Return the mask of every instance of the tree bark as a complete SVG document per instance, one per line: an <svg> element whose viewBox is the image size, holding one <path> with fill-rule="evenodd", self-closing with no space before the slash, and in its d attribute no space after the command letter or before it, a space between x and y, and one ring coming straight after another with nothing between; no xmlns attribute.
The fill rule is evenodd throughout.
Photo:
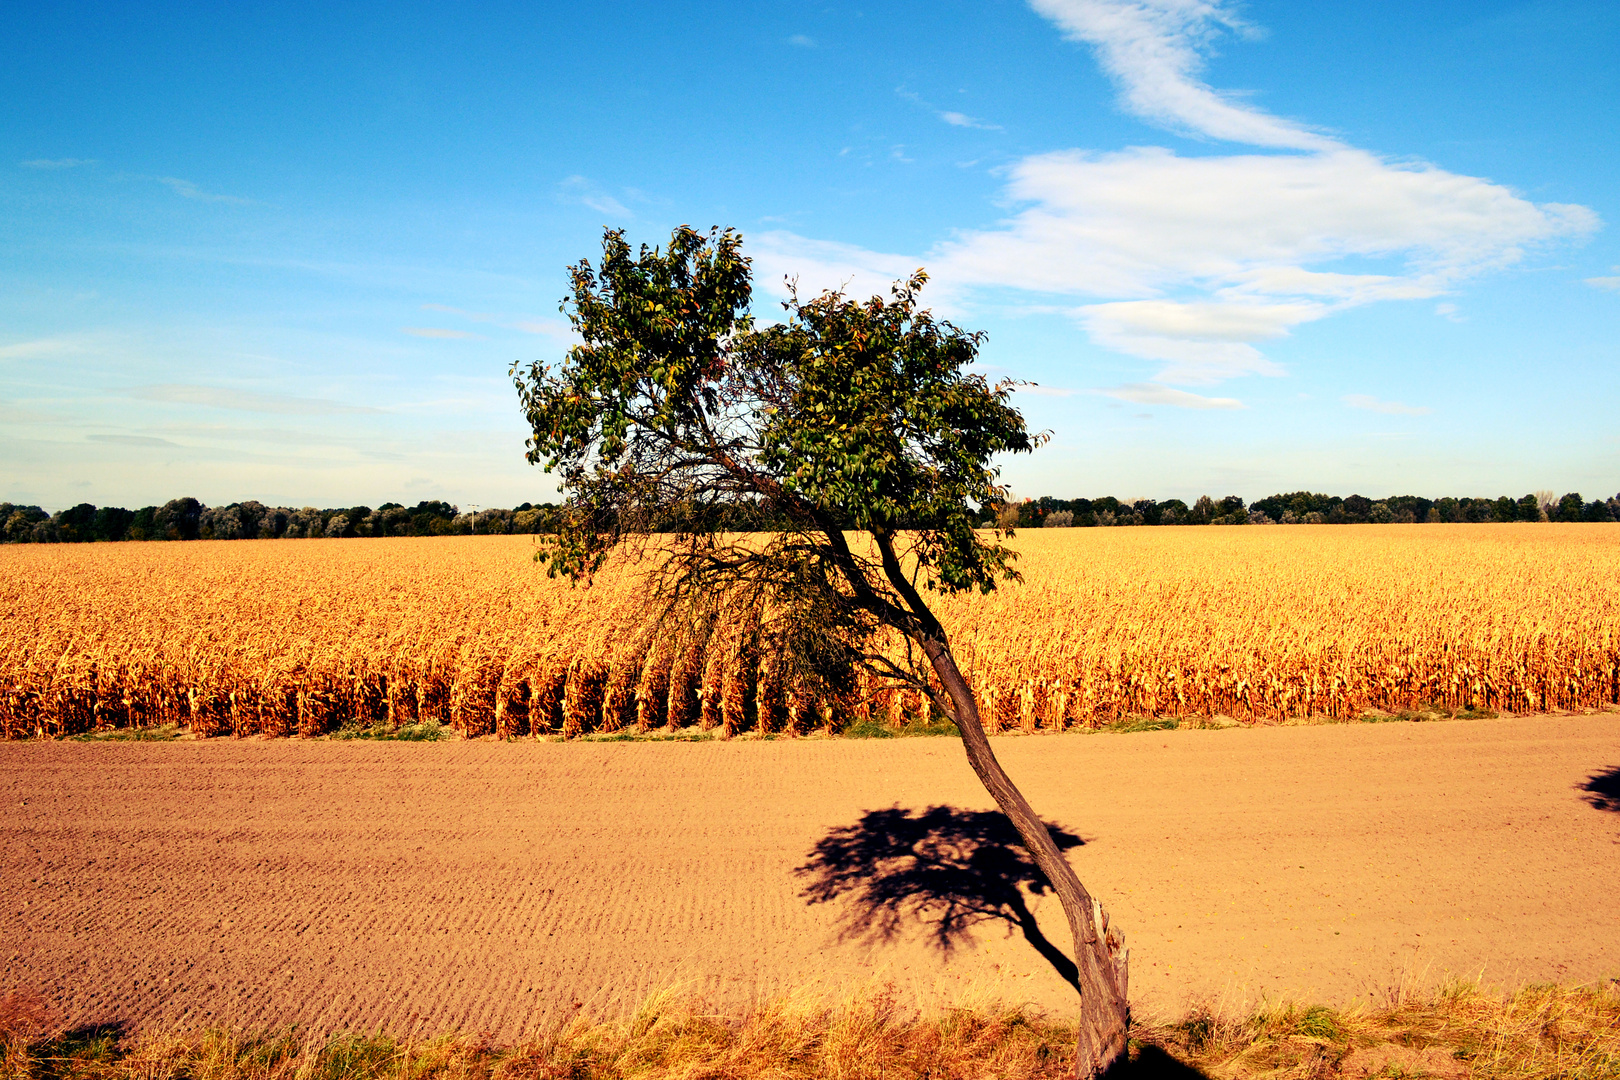
<svg viewBox="0 0 1620 1080"><path fill-rule="evenodd" d="M1016 828L1025 846L1056 892L1072 932L1081 996L1081 1009L1074 1075L1082 1080L1094 1080L1125 1064L1127 1059L1128 1007L1128 955L1121 932L1109 928L1107 914L1085 888L1052 839L1046 827L996 759L983 728L974 697L945 640L926 634L920 643L950 699L969 762L1000 809Z"/></svg>

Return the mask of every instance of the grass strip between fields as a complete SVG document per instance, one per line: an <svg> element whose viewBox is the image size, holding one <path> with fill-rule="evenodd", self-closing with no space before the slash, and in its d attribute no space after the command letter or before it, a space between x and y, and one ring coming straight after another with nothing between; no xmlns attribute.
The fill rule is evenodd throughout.
<svg viewBox="0 0 1620 1080"><path fill-rule="evenodd" d="M1508 718L1515 716L1490 710L1453 709L1436 706L1395 712L1369 711L1351 720L1322 717L1301 717L1274 723L1243 723L1229 717L1127 717L1101 727L1068 729L1064 732L1004 730L996 734L1015 736L1026 734L1055 735L1133 734L1177 730L1199 730L1281 726L1304 726L1404 722L1413 723ZM874 720L853 723L830 734L822 728L800 734L750 732L729 737L741 741L768 741L802 739L882 739L924 737L957 737L957 726L946 720L925 721L913 718L898 726ZM532 736L516 736L504 741L585 742L706 742L727 740L723 730L685 728L672 731L662 727L644 731L632 728L611 732L589 732L567 737L560 733ZM447 725L430 720L396 726L347 727L313 738L335 741L431 742L464 737ZM108 729L61 737L74 742L165 742L198 738L188 729L171 724L159 727ZM1615 712L1614 707L1586 712Z"/></svg>
<svg viewBox="0 0 1620 1080"><path fill-rule="evenodd" d="M219 1030L193 1035L154 1030L127 1037L116 1025L46 1033L50 1010L41 997L21 992L0 997L0 1075L9 1080L644 1080L837 1078L884 1080L1061 1077L1071 1069L1072 1026L1027 1008L980 1001L921 1017L901 1008L889 989L871 986L834 1002L811 993L785 995L744 1014L719 1014L675 990L653 994L629 1015L614 1019L578 1018L555 1026L549 1033L506 1047L466 1033L404 1039L384 1033L314 1036L294 1028L268 1034ZM1609 1080L1620 1075L1620 979L1598 985L1529 987L1502 997L1462 981L1383 1005L1343 1009L1274 1002L1238 1019L1200 1008L1173 1022L1138 1021L1133 1028L1131 1076L1158 1077L1301 1080L1342 1076L1385 1078L1452 1077L1473 1080Z"/></svg>

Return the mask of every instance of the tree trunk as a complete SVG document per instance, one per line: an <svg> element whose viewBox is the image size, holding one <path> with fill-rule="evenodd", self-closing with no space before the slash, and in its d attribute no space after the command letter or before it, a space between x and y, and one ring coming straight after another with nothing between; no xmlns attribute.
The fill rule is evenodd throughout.
<svg viewBox="0 0 1620 1080"><path fill-rule="evenodd" d="M1127 1001L1128 955L1121 932L1109 928L1107 915L1086 890L1035 812L997 761L982 726L976 702L945 641L928 636L920 643L955 707L956 720L970 764L998 806L1015 827L1030 854L1054 888L1070 926L1082 1000L1075 1075L1082 1080L1094 1080L1125 1064L1127 1057L1128 1005Z"/></svg>

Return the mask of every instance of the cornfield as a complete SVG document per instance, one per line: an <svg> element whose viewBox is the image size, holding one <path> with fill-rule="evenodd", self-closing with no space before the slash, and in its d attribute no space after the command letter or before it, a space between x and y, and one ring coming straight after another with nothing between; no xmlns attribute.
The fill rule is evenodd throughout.
<svg viewBox="0 0 1620 1080"><path fill-rule="evenodd" d="M929 719L923 698L856 677L829 698L792 683L760 646L759 628L695 619L654 632L642 614L636 568L617 567L588 589L549 579L529 558L532 537L451 538L23 546L0 549L0 734L11 738L181 724L199 735L317 736L342 728L438 722L470 737L665 730L804 734L859 723L898 724ZM1574 524L1165 529L1035 530L1016 537L1024 581L993 593L935 601L992 728L1033 731L1100 726L1131 717L1224 717L1263 722L1431 708L1524 712L1599 708L1620 703L1620 526Z"/></svg>

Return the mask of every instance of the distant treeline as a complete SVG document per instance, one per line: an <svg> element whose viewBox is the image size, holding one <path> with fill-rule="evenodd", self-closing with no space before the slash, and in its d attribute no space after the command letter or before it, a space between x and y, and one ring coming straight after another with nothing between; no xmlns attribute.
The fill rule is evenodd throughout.
<svg viewBox="0 0 1620 1080"><path fill-rule="evenodd" d="M1344 497L1301 491L1270 496L1246 505L1237 495L1217 500L1203 495L1190 507L1178 498L1162 502L1147 499L1128 502L1113 498L1063 500L1046 497L981 510L981 520L1025 527L1079 527L1133 525L1192 525L1516 522L1576 521L1599 522L1620 520L1620 494L1606 500L1587 501L1577 492L1554 499L1551 493L1528 494L1520 498L1428 498L1407 495L1375 500L1359 495Z"/></svg>
<svg viewBox="0 0 1620 1080"><path fill-rule="evenodd" d="M37 507L0 503L0 525L5 543L41 543L134 540L285 539L320 537L424 536L482 533L537 533L554 531L552 504L462 513L457 506L441 501L424 501L411 508L397 503L330 509L271 507L253 500L212 508L188 496L137 510L81 504L52 515Z"/></svg>
<svg viewBox="0 0 1620 1080"><path fill-rule="evenodd" d="M0 503L0 536L6 544L137 540L272 539L549 533L555 530L559 506L549 503L462 513L457 506L441 501L325 509L271 507L253 500L211 508L189 496L137 510L81 504L51 515L38 507ZM1203 495L1191 507L1179 499L1123 501L1114 497L1066 500L1047 497L980 509L980 522L1025 528L1162 525L1338 524L1551 521L1620 521L1620 496L1588 502L1577 492L1554 499L1550 493L1530 494L1518 499L1393 497L1375 501L1360 495L1342 497L1301 491L1271 496L1248 504L1235 495L1218 500ZM654 524L655 531L697 527L719 530L771 530L776 523L754 506L710 507Z"/></svg>

